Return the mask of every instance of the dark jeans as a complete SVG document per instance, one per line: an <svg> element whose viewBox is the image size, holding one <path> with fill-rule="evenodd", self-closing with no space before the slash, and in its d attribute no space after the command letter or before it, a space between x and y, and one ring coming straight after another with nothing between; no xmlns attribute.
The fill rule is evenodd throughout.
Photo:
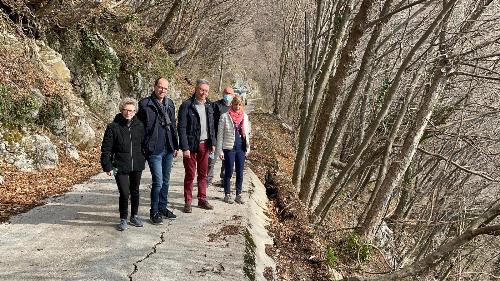
<svg viewBox="0 0 500 281"><path fill-rule="evenodd" d="M211 186L213 180L214 174L214 167L217 160L218 159L213 159L209 157L208 162L208 168L207 185L210 186ZM224 176L224 160L222 160L222 164L220 172L220 179L223 180Z"/></svg>
<svg viewBox="0 0 500 281"><path fill-rule="evenodd" d="M231 150L223 149L224 157L224 165L225 171L223 184L224 186L224 190L225 194L230 194L231 188L231 184L230 180L232 176L233 172L233 166L235 167L236 173L236 195L240 195L242 191L243 175L244 166L245 160L245 151L241 150Z"/></svg>
<svg viewBox="0 0 500 281"><path fill-rule="evenodd" d="M131 208L131 216L137 215L138 211L139 203L139 187L142 174L142 171L135 171L128 173L122 173L118 172L115 176L115 178L118 188L120 194L119 199L119 210L121 219L128 219L128 200L130 194Z"/></svg>
<svg viewBox="0 0 500 281"><path fill-rule="evenodd" d="M173 160L173 152L163 152L165 153L149 155L148 159L148 163L152 177L151 196L151 205L150 214L153 214L161 210L167 209L168 199L169 183Z"/></svg>

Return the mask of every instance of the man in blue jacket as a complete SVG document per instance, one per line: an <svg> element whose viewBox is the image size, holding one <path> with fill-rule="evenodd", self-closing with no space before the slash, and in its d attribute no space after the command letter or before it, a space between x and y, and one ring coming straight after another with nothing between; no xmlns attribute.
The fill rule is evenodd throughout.
<svg viewBox="0 0 500 281"><path fill-rule="evenodd" d="M153 93L139 102L139 107L138 118L145 124L146 132L143 144L143 148L149 165L152 176L151 201L150 219L153 224L163 224L162 216L173 220L177 216L167 209L169 183L173 159L177 157L178 141L176 126L175 107L174 103L168 96L168 87L169 83L167 79L161 77L156 80Z"/></svg>
<svg viewBox="0 0 500 281"><path fill-rule="evenodd" d="M197 174L198 194L198 207L209 210L214 208L207 202L207 193L208 155L215 151L215 135L213 117L213 109L212 104L207 98L209 91L209 82L205 80L198 80L196 84L195 93L188 99L181 104L178 117L179 121L178 128L180 147L183 152L183 162L185 170L184 187L184 196L185 200L184 213L191 213L192 194L195 175Z"/></svg>

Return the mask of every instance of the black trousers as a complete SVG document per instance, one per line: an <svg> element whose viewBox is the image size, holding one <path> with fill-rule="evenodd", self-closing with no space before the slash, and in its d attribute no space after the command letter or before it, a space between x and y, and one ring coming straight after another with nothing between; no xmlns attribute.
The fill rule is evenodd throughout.
<svg viewBox="0 0 500 281"><path fill-rule="evenodd" d="M142 174L142 171L135 171L128 173L122 173L118 172L115 176L115 178L118 188L120 194L119 199L119 205L120 219L128 219L128 200L130 195L131 207L131 216L137 215L138 211L139 203L139 187Z"/></svg>

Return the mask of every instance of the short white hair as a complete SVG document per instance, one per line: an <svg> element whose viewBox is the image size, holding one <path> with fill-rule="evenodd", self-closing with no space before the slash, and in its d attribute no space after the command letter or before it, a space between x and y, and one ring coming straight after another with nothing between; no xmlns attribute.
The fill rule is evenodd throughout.
<svg viewBox="0 0 500 281"><path fill-rule="evenodd" d="M128 97L121 99L121 101L119 107L120 110L123 110L126 105L133 105L137 111L138 105L138 103L136 99Z"/></svg>

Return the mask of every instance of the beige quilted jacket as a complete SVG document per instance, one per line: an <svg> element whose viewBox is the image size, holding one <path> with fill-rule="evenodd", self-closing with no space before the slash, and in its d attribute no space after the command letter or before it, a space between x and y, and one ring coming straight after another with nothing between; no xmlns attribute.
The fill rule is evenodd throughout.
<svg viewBox="0 0 500 281"><path fill-rule="evenodd" d="M220 116L218 127L217 138L216 157L223 154L223 149L232 149L234 145L235 137L233 121L228 113L225 113ZM247 154L250 150L250 143L251 125L247 114L245 112L244 116L245 136Z"/></svg>

